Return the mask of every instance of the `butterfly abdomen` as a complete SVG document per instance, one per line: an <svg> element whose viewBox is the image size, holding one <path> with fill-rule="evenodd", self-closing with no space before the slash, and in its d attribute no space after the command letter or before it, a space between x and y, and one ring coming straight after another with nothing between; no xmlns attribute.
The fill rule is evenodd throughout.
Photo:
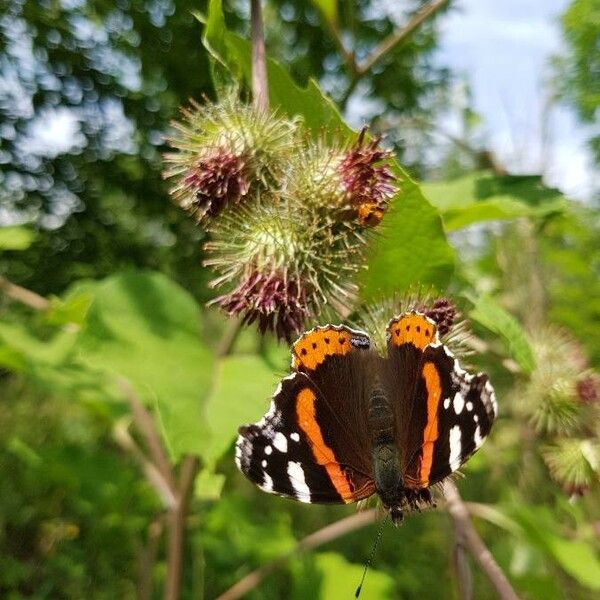
<svg viewBox="0 0 600 600"><path fill-rule="evenodd" d="M373 476L376 490L386 507L392 506L398 502L398 493L401 488L402 473L401 472L400 453L395 441L394 434L395 428L393 410L385 394L377 387L370 396L368 413L373 465Z"/></svg>

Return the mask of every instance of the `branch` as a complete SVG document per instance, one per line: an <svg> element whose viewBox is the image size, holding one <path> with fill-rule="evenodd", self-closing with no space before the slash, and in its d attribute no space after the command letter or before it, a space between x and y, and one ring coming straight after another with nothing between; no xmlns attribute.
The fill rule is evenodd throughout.
<svg viewBox="0 0 600 600"><path fill-rule="evenodd" d="M28 306L33 309L39 311L47 311L50 307L50 302L42 296L30 290L13 283L0 275L0 291L10 298Z"/></svg>
<svg viewBox="0 0 600 600"><path fill-rule="evenodd" d="M167 544L167 571L164 595L164 600L179 600L181 591L183 556L183 545L188 507L194 480L199 467L198 457L188 455L183 458L181 466L177 503L167 514L168 533Z"/></svg>
<svg viewBox="0 0 600 600"><path fill-rule="evenodd" d="M127 380L122 379L119 383L126 396L130 406L134 421L138 430L143 436L151 456L152 461L168 484L171 490L175 493L176 487L172 467L168 457L165 451L153 417L145 407Z"/></svg>
<svg viewBox="0 0 600 600"><path fill-rule="evenodd" d="M162 535L163 527L162 514L153 520L148 527L147 543L142 550L139 559L139 574L137 596L138 600L152 600L152 595L153 571L159 548L160 539Z"/></svg>
<svg viewBox="0 0 600 600"><path fill-rule="evenodd" d="M461 600L472 600L473 594L472 575L466 551L466 540L464 532L455 521L455 542L453 554L453 565L456 575L458 587L458 593Z"/></svg>
<svg viewBox="0 0 600 600"><path fill-rule="evenodd" d="M468 510L455 484L450 480L445 480L443 487L444 495L446 499L447 509L454 521L455 527L461 536L472 555L486 574L497 592L501 600L519 600L509 581L501 569L477 532L470 519Z"/></svg>
<svg viewBox="0 0 600 600"><path fill-rule="evenodd" d="M251 0L251 28L252 50L252 91L254 107L259 110L268 110L269 106L268 86L265 45L262 15L261 0Z"/></svg>
<svg viewBox="0 0 600 600"><path fill-rule="evenodd" d="M118 444L126 451L131 453L135 459L139 462L146 477L167 509L170 509L177 504L176 492L153 462L149 460L129 433L127 424L125 420L119 420L113 428L113 437Z"/></svg>
<svg viewBox="0 0 600 600"><path fill-rule="evenodd" d="M360 512L329 525L304 538L288 553L278 557L265 565L251 572L218 597L216 600L236 600L255 588L265 577L292 558L295 554L313 549L358 529L366 526L376 521L379 515L377 508Z"/></svg>
<svg viewBox="0 0 600 600"><path fill-rule="evenodd" d="M420 25L431 16L446 5L449 0L436 0L428 4L418 11L404 27L397 29L381 42L362 63L358 65L356 71L361 76L368 72L384 55L395 47L405 39Z"/></svg>

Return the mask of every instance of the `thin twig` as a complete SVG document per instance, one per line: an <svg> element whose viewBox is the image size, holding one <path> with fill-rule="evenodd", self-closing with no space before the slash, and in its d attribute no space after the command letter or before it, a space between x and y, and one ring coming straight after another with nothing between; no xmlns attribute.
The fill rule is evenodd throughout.
<svg viewBox="0 0 600 600"><path fill-rule="evenodd" d="M145 407L127 380L121 380L120 385L124 392L130 405L131 410L136 427L143 436L147 446L153 463L160 472L172 490L175 491L176 487L171 464L165 451L154 419L150 413Z"/></svg>
<svg viewBox="0 0 600 600"><path fill-rule="evenodd" d="M177 502L176 492L153 462L149 459L139 447L131 435L128 430L128 423L124 419L118 421L114 426L112 431L114 440L118 443L120 447L131 454L139 463L148 481L155 491L167 509L174 507Z"/></svg>
<svg viewBox="0 0 600 600"><path fill-rule="evenodd" d="M455 523L455 542L453 554L453 566L456 574L457 584L459 596L461 600L472 600L473 594L472 575L468 558L466 551L466 541L464 531Z"/></svg>
<svg viewBox="0 0 600 600"><path fill-rule="evenodd" d="M425 6L415 14L405 26L397 29L382 41L369 55L364 61L357 66L357 74L362 75L369 71L379 60L406 38L420 25L426 20L447 4L449 0L435 0Z"/></svg>
<svg viewBox="0 0 600 600"><path fill-rule="evenodd" d="M159 515L152 521L148 527L147 542L139 556L139 573L137 595L138 600L152 600L152 591L153 571L163 530L163 516Z"/></svg>
<svg viewBox="0 0 600 600"><path fill-rule="evenodd" d="M376 521L380 514L377 508L360 512L329 525L304 538L288 553L278 557L265 565L251 572L218 597L217 600L236 600L255 588L263 579L298 553L313 549L368 525Z"/></svg>
<svg viewBox="0 0 600 600"><path fill-rule="evenodd" d="M447 509L454 521L455 528L460 531L466 545L474 558L488 577L501 600L519 600L509 581L480 537L471 521L468 510L455 484L450 480L445 480L444 485L444 495L446 499Z"/></svg>
<svg viewBox="0 0 600 600"><path fill-rule="evenodd" d="M183 546L187 513L190 498L193 485L199 466L198 457L188 455L183 458L181 465L177 503L167 514L167 570L164 594L164 600L179 600L181 589L183 557Z"/></svg>
<svg viewBox="0 0 600 600"><path fill-rule="evenodd" d="M42 296L30 290L13 283L4 277L0 275L0 291L10 298L28 306L34 310L45 311L50 308L50 302Z"/></svg>
<svg viewBox="0 0 600 600"><path fill-rule="evenodd" d="M252 49L252 85L253 103L255 108L261 110L268 110L269 106L269 102L267 78L266 55L262 15L261 0L251 0L251 27Z"/></svg>

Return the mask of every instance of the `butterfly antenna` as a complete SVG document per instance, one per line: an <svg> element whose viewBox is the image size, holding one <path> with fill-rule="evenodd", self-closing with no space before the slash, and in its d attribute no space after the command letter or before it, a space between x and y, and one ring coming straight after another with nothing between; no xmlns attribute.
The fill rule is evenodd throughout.
<svg viewBox="0 0 600 600"><path fill-rule="evenodd" d="M355 598L359 598L364 581L368 570L374 558L378 545L383 533L384 527L389 517L389 512L381 523L378 530L370 555L365 565L363 573L359 584L356 590L355 594Z"/></svg>

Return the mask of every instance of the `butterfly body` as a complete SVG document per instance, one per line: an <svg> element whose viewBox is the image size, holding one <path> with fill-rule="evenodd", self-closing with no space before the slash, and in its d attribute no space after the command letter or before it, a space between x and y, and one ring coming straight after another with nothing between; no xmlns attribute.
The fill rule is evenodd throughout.
<svg viewBox="0 0 600 600"><path fill-rule="evenodd" d="M387 353L384 357L373 347L367 334L342 326L327 325L307 332L292 347L292 373L282 380L275 393L268 412L259 422L241 427L236 447L236 461L241 471L263 490L305 502L328 503L351 503L377 494L395 522L401 522L403 509L431 503L429 488L459 468L481 445L489 431L497 410L493 390L485 374L470 375L460 368L458 362L439 340L435 323L420 313L410 311L391 320L387 329Z"/></svg>

